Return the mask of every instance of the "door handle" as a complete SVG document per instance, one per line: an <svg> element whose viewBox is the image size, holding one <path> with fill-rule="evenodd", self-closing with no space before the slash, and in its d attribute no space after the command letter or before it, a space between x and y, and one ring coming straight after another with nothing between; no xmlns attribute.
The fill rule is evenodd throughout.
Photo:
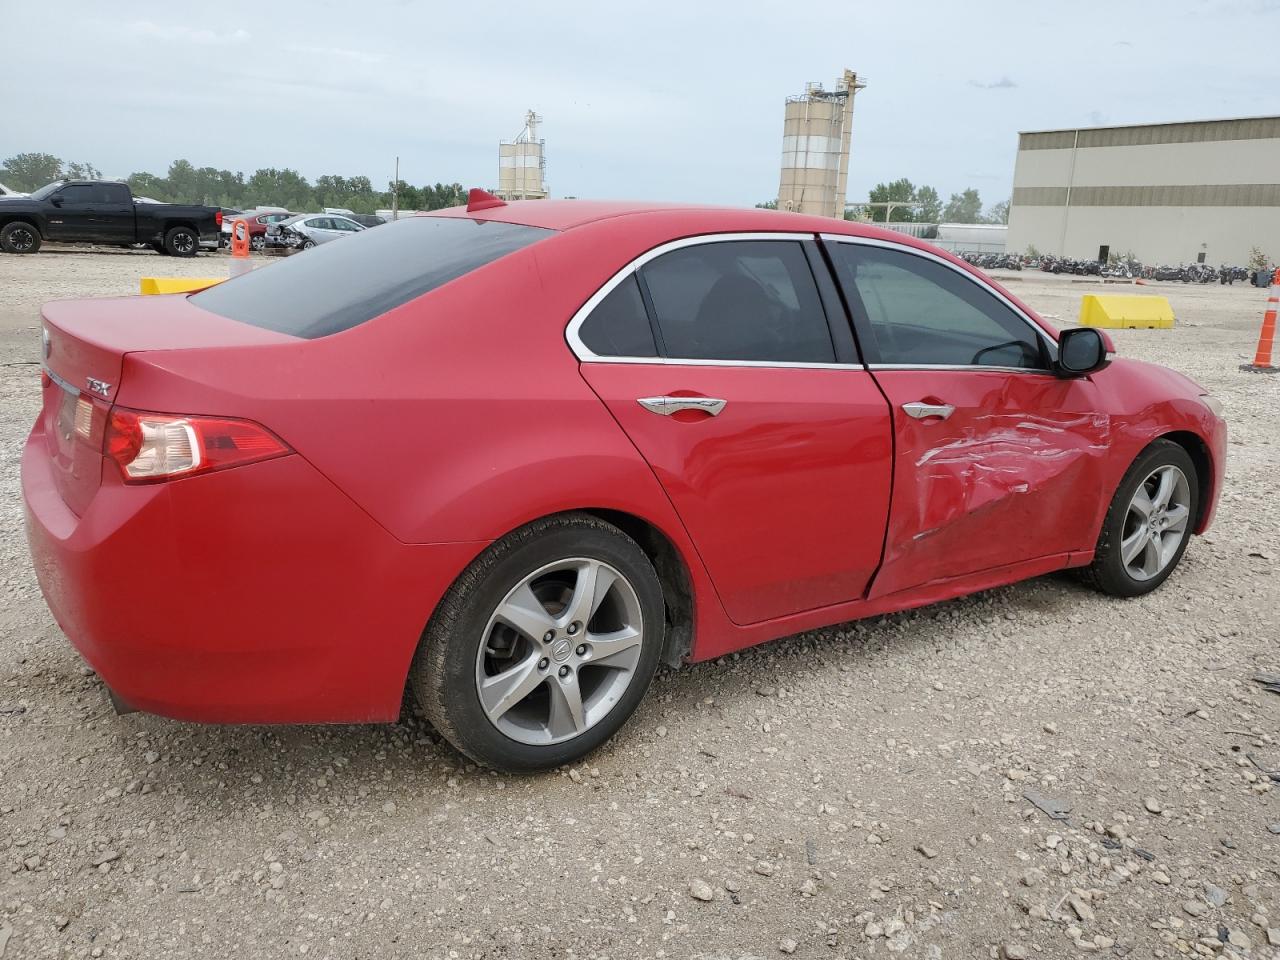
<svg viewBox="0 0 1280 960"><path fill-rule="evenodd" d="M687 410L701 411L711 416L717 416L726 406L726 401L722 399L703 397L669 396L659 396L657 397L640 398L636 401L643 407L653 413L665 416Z"/></svg>
<svg viewBox="0 0 1280 960"><path fill-rule="evenodd" d="M903 404L902 408L907 415L916 419L926 419L934 417L945 420L954 412L955 406L948 404L931 404L917 401Z"/></svg>

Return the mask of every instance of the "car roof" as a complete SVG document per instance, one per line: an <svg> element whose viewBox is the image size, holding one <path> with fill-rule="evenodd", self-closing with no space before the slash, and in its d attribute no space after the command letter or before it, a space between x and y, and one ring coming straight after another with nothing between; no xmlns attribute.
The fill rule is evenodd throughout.
<svg viewBox="0 0 1280 960"><path fill-rule="evenodd" d="M709 205L673 203L549 199L514 201L476 211L468 211L464 206L417 214L421 216L445 216L504 222L564 231L605 220L634 216L669 218L674 229L682 232L695 225L698 232L773 232L830 233L886 239L909 246L929 247L910 236L862 222L758 208L741 208Z"/></svg>

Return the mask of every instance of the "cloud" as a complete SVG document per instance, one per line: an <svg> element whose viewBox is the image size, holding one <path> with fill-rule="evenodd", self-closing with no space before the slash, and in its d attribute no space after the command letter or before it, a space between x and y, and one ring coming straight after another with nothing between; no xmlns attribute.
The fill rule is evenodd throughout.
<svg viewBox="0 0 1280 960"><path fill-rule="evenodd" d="M375 64L383 62L387 59L384 54L359 50L336 47L289 44L288 49L294 52L324 57L340 59L366 64Z"/></svg>
<svg viewBox="0 0 1280 960"><path fill-rule="evenodd" d="M982 89L1010 89L1018 87L1017 83L1006 75L993 82L985 83L974 80L970 80L970 85Z"/></svg>
<svg viewBox="0 0 1280 960"><path fill-rule="evenodd" d="M221 33L207 29L200 29L179 25L161 25L152 21L143 20L130 23L126 31L136 36L172 42L182 42L206 45L222 45L244 43L252 36L243 28Z"/></svg>

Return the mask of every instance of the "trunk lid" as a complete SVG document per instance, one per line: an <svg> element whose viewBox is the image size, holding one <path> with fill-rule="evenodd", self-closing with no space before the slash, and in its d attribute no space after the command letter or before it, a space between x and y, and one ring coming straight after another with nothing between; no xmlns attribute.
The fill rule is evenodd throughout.
<svg viewBox="0 0 1280 960"><path fill-rule="evenodd" d="M43 406L39 415L58 490L72 512L81 515L101 483L104 465L103 440L109 412L119 392L126 354L154 350L197 349L282 343L296 338L225 318L191 306L183 295L54 302L43 307Z"/></svg>

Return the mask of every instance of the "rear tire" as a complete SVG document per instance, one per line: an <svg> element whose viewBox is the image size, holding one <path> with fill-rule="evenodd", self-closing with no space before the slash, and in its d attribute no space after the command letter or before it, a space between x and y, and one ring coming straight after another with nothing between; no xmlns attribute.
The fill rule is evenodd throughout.
<svg viewBox="0 0 1280 960"><path fill-rule="evenodd" d="M1199 483L1195 464L1179 444L1159 438L1141 452L1123 478L1105 516L1092 564L1080 571L1081 579L1102 592L1118 597L1137 597L1155 590L1172 574L1188 545L1198 512Z"/></svg>
<svg viewBox="0 0 1280 960"><path fill-rule="evenodd" d="M428 719L456 748L479 764L514 773L544 770L579 759L609 739L632 714L644 696L659 662L665 629L664 595L651 562L634 540L612 525L586 514L566 514L534 522L490 546L451 586L427 625L410 673L411 688Z"/></svg>
<svg viewBox="0 0 1280 960"><path fill-rule="evenodd" d="M196 256L199 249L199 237L190 227L178 226L172 228L166 232L164 240L165 252L172 256L188 258Z"/></svg>
<svg viewBox="0 0 1280 960"><path fill-rule="evenodd" d="M33 254L39 251L42 241L38 229L29 223L19 221L7 224L0 232L0 248L8 253L21 255L26 254Z"/></svg>
<svg viewBox="0 0 1280 960"><path fill-rule="evenodd" d="M314 241L307 239L302 242L300 246L300 250L308 250L314 248L316 245Z"/></svg>
<svg viewBox="0 0 1280 960"><path fill-rule="evenodd" d="M250 247L252 251L259 252L265 248L265 238L262 234L250 236Z"/></svg>

